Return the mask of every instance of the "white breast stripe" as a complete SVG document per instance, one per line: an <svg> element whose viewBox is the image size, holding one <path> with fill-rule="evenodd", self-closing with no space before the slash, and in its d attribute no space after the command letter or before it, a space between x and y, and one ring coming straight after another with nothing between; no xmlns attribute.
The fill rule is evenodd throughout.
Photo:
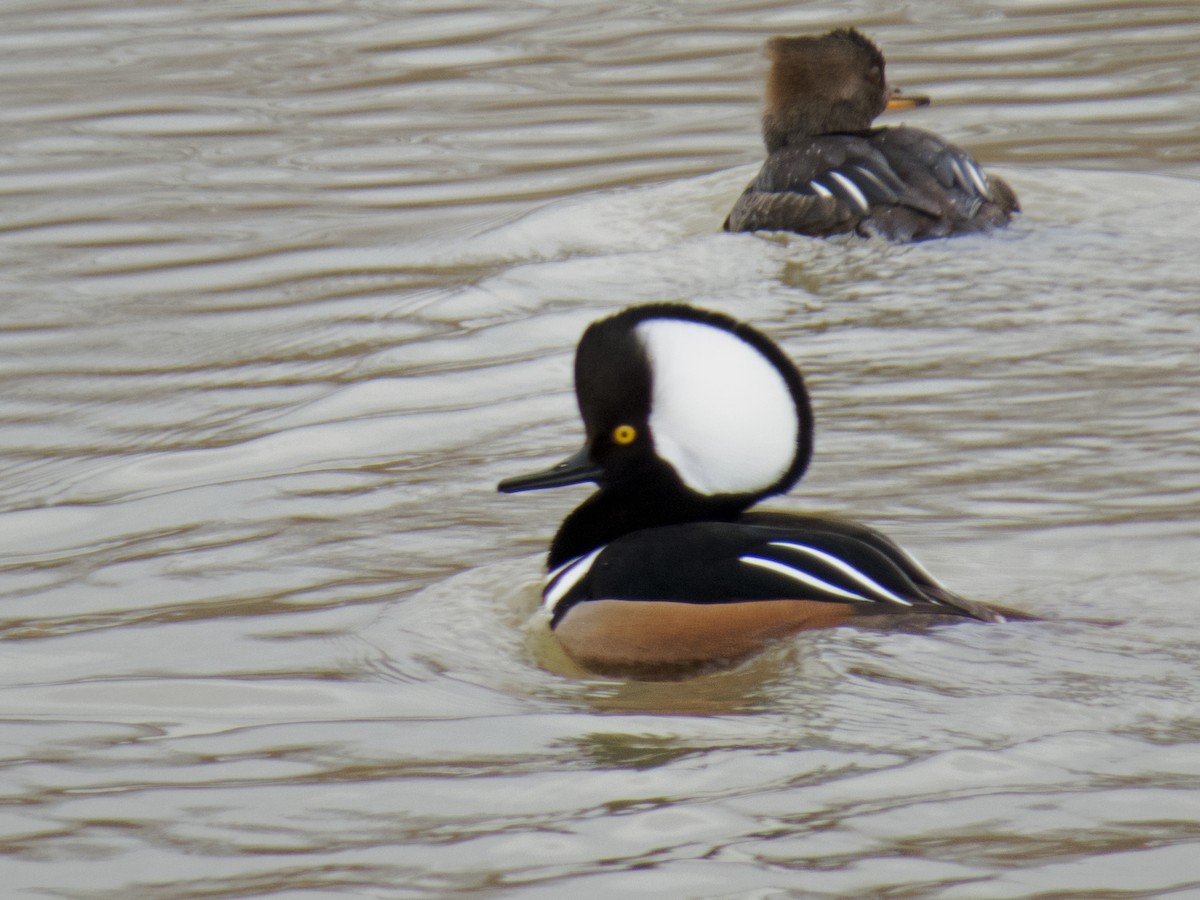
<svg viewBox="0 0 1200 900"><path fill-rule="evenodd" d="M851 195L856 203L864 213L869 210L869 202L857 185L850 179L838 171L834 170L829 172L829 176L833 178L845 188Z"/></svg>
<svg viewBox="0 0 1200 900"><path fill-rule="evenodd" d="M559 602L578 582L590 569L595 560L603 550L604 545L585 556L574 559L560 566L548 575L543 590L543 607L552 612Z"/></svg>
<svg viewBox="0 0 1200 900"><path fill-rule="evenodd" d="M808 184L821 196L826 197L834 197L833 193L823 184L814 180Z"/></svg>
<svg viewBox="0 0 1200 900"><path fill-rule="evenodd" d="M750 556L741 556L739 561L766 569L791 578L810 587L860 602L874 602L870 598L850 592L815 577L803 571L773 560Z"/></svg>
<svg viewBox="0 0 1200 900"><path fill-rule="evenodd" d="M905 606L912 606L912 602L901 597L878 583L844 561L828 553L809 546L783 541L769 542L769 546L781 547L796 551L816 558L837 569L858 584L880 597Z"/></svg>
<svg viewBox="0 0 1200 900"><path fill-rule="evenodd" d="M568 560L548 573L544 579L544 586L548 586L554 582L562 572L576 563L582 557L575 557Z"/></svg>

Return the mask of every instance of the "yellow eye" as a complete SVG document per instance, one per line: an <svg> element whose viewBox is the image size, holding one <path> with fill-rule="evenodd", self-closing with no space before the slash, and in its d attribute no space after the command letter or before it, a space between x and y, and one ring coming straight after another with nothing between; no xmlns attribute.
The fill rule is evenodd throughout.
<svg viewBox="0 0 1200 900"><path fill-rule="evenodd" d="M629 445L637 438L637 430L632 425L623 424L616 427L612 433L612 438L615 443L619 445Z"/></svg>

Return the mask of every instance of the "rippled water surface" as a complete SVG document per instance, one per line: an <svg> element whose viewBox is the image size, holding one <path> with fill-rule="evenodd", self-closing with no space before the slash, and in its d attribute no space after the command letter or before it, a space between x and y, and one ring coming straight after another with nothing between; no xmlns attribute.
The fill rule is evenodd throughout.
<svg viewBox="0 0 1200 900"><path fill-rule="evenodd" d="M405 0L104 5L8 2L0 42L0 659L0 875L6 895L73 898L537 896L925 896L942 898L1187 896L1200 894L1200 353L1200 8L1193 3L1051 2L815 6L782 2L416 3ZM632 301L689 300L746 317L779 339L808 375L818 418L817 458L802 486L775 506L854 515L892 533L963 594L1030 609L1050 622L908 634L846 629L802 636L735 670L669 685L610 681L575 673L532 617L543 548L584 489L501 497L495 482L571 451L580 439L570 386L570 354L585 323ZM719 234L719 223L761 158L757 121L764 37L857 23L885 47L893 81L936 97L907 120L962 142L1018 189L1027 213L1006 234L911 246Z"/></svg>

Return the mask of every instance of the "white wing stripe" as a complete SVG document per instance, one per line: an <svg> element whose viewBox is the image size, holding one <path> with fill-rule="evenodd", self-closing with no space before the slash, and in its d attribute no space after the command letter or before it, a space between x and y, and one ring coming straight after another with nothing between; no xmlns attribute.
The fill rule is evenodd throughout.
<svg viewBox="0 0 1200 900"><path fill-rule="evenodd" d="M959 160L955 156L951 155L947 159L952 170L956 181L962 187L964 191L970 192L972 188L967 176Z"/></svg>
<svg viewBox="0 0 1200 900"><path fill-rule="evenodd" d="M850 179L838 171L834 170L829 172L829 176L833 178L845 188L851 195L856 205L858 205L863 212L868 212L870 204L866 197L855 183Z"/></svg>
<svg viewBox="0 0 1200 900"><path fill-rule="evenodd" d="M543 606L552 612L559 602L578 582L590 569L596 558L606 548L602 546L583 557L576 558L560 566L547 576L543 593Z"/></svg>
<svg viewBox="0 0 1200 900"><path fill-rule="evenodd" d="M781 547L796 551L813 557L831 566L844 574L853 581L880 597L905 606L912 606L912 602L901 597L867 576L844 561L830 554L812 547L795 543L783 541L769 542L769 546Z"/></svg>
<svg viewBox="0 0 1200 900"><path fill-rule="evenodd" d="M898 548L908 563L931 584L945 589L944 585L928 571L924 565L906 549Z"/></svg>
<svg viewBox="0 0 1200 900"><path fill-rule="evenodd" d="M989 189L987 185L986 178L976 164L969 160L964 161L965 167L983 197L990 197Z"/></svg>
<svg viewBox="0 0 1200 900"><path fill-rule="evenodd" d="M813 587L825 592L832 593L859 602L874 602L868 597L850 592L815 577L803 571L773 560L750 556L741 556L739 561L766 569L791 578L809 587Z"/></svg>
<svg viewBox="0 0 1200 900"><path fill-rule="evenodd" d="M861 176L874 184L887 195L893 195L894 191L889 187L873 172L864 166L859 165L854 167Z"/></svg>

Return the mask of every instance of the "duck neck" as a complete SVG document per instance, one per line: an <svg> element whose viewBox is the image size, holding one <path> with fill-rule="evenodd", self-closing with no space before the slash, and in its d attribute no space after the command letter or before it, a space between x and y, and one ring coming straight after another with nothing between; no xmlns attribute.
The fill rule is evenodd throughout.
<svg viewBox="0 0 1200 900"><path fill-rule="evenodd" d="M730 521L737 518L754 500L743 495L728 495L708 497L688 491L647 489L644 485L639 489L604 487L587 499L564 520L552 543L547 563L548 571L569 560L581 556L627 534L640 530L697 521Z"/></svg>
<svg viewBox="0 0 1200 900"><path fill-rule="evenodd" d="M871 131L871 120L851 103L827 103L817 107L798 106L794 108L767 111L762 117L762 134L768 153L792 147L803 148L818 136L838 134L863 135Z"/></svg>

